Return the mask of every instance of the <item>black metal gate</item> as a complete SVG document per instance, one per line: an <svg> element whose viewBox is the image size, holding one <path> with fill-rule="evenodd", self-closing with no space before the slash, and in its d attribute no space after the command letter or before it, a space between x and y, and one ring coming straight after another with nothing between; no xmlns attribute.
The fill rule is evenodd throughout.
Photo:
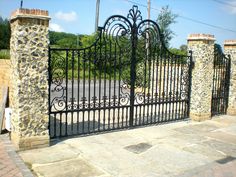
<svg viewBox="0 0 236 177"><path fill-rule="evenodd" d="M50 48L49 51L49 84L50 98L49 112L50 116L49 129L51 137L59 137L63 136L87 134L158 123L183 119L189 117L190 92L191 70L191 66L192 55L188 56L181 56L170 53L164 45L162 36L159 27L154 21L148 20L142 20L141 14L137 6L133 6L127 17L116 15L107 19L104 26L99 28L96 41L91 46L81 49L62 49Z"/></svg>
<svg viewBox="0 0 236 177"><path fill-rule="evenodd" d="M220 48L215 47L214 59L214 63L213 68L214 66L213 80L212 99L211 112L212 116L217 115L226 114L228 105L229 90L230 78L230 56L228 56L224 55Z"/></svg>

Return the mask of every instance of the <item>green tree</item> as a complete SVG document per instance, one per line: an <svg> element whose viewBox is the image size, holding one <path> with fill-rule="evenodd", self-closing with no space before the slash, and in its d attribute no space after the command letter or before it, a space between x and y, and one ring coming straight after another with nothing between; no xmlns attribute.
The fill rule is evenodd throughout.
<svg viewBox="0 0 236 177"><path fill-rule="evenodd" d="M161 11L157 18L157 24L159 25L162 35L163 33L164 41L165 44L168 48L170 40L172 39L175 34L173 31L173 30L170 29L170 25L174 23L176 23L176 19L178 16L178 15L173 13L169 7L168 5L163 7L162 7Z"/></svg>
<svg viewBox="0 0 236 177"><path fill-rule="evenodd" d="M180 50L186 54L187 54L188 49L187 45L183 44L180 46Z"/></svg>
<svg viewBox="0 0 236 177"><path fill-rule="evenodd" d="M6 19L4 20L1 16L0 19L0 40L1 38L0 43L0 49L9 49L10 47L10 34L11 36L10 28L10 24L8 20Z"/></svg>

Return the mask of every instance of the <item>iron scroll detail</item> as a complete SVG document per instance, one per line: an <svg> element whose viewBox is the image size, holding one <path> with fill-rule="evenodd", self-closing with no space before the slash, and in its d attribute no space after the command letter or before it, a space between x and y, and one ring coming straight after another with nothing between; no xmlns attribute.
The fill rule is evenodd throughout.
<svg viewBox="0 0 236 177"><path fill-rule="evenodd" d="M137 6L133 6L129 11L126 17L121 15L113 15L106 20L103 26L98 28L95 42L89 46L84 48L61 48L49 47L49 54L49 125L50 137L54 138L72 135L81 135L131 127L183 119L188 117L189 113L189 98L191 83L191 56L183 56L172 54L165 46L162 34L157 23L151 20L143 20L141 13Z"/></svg>

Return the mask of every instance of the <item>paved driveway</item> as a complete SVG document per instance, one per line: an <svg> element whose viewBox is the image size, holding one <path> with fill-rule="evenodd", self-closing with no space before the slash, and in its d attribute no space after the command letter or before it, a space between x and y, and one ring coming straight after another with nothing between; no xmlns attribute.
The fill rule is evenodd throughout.
<svg viewBox="0 0 236 177"><path fill-rule="evenodd" d="M71 176L76 177L111 177L157 177L184 176L188 177L193 176L209 176L232 177L236 176L236 117L225 116L215 117L211 120L199 123L189 121L172 123L129 130L84 137L78 137L67 139L61 139L52 143L55 143L51 147L21 152L19 154L23 159L38 176L53 177L67 177Z"/></svg>

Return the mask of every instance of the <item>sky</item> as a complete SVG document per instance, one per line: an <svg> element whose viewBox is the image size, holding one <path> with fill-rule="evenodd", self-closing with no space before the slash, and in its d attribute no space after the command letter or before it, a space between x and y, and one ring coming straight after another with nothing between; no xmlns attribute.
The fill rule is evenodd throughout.
<svg viewBox="0 0 236 177"><path fill-rule="evenodd" d="M155 21L162 7L169 5L172 12L180 16L176 19L177 23L170 25L175 34L174 38L170 42L170 46L178 48L181 45L187 43L187 35L194 33L201 33L214 35L218 44L223 45L224 40L232 39L236 39L236 0L151 0L151 19ZM50 23L50 30L67 32L77 34L92 34L95 29L95 18L96 0L24 0L23 8L48 10L51 18ZM100 0L99 26L103 26L106 19L112 15L120 15L127 16L129 9L131 9L133 5L138 5L142 15L143 19L147 19L147 0ZM4 18L9 18L12 11L20 7L20 0L0 0L0 15Z"/></svg>

